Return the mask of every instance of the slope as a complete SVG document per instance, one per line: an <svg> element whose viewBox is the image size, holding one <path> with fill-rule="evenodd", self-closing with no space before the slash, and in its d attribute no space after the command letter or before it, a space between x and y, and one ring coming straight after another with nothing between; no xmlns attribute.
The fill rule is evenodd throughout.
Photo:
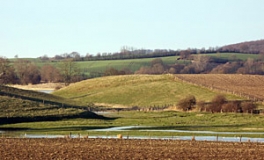
<svg viewBox="0 0 264 160"><path fill-rule="evenodd" d="M25 122L43 121L56 120L60 120L64 118L103 118L94 113L87 110L87 107L74 105L77 103L75 102L61 97L38 92L32 91L23 90L5 86L0 86L0 124L5 124Z"/></svg>
<svg viewBox="0 0 264 160"><path fill-rule="evenodd" d="M201 100L206 101L210 101L215 95L220 93L206 88L202 88L198 86L194 85L175 79L175 75L127 75L125 76L114 76L98 78L87 80L73 84L68 87L64 88L54 92L53 94L78 101L83 104L94 103L103 105L108 106L123 106L130 107L134 106L141 107L149 107L153 106L160 107L177 104L178 101L188 95L194 95L199 102ZM233 95L227 94L227 99L238 99L238 97Z"/></svg>

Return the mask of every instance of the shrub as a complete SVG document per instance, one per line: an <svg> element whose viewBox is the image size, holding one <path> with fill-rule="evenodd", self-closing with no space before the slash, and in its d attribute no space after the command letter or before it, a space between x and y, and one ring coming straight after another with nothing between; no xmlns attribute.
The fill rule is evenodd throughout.
<svg viewBox="0 0 264 160"><path fill-rule="evenodd" d="M221 95L216 95L212 100L210 107L209 105L209 110L212 112L220 112L222 108L222 105L226 103L226 99L225 96Z"/></svg>
<svg viewBox="0 0 264 160"><path fill-rule="evenodd" d="M255 110L257 108L256 104L255 104L252 102L244 102L241 104L241 108L244 114L245 113L252 113L254 109Z"/></svg>
<svg viewBox="0 0 264 160"><path fill-rule="evenodd" d="M180 100L177 105L177 108L182 110L185 111L191 110L196 103L196 99L195 96L191 95L190 95L186 97L185 98Z"/></svg>
<svg viewBox="0 0 264 160"><path fill-rule="evenodd" d="M240 112L240 104L237 102L230 102L222 104L221 110L224 112Z"/></svg>

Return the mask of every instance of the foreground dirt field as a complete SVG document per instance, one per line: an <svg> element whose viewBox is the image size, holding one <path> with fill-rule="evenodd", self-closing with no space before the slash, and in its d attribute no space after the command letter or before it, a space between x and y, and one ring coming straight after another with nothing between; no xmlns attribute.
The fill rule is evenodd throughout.
<svg viewBox="0 0 264 160"><path fill-rule="evenodd" d="M165 159L238 159L240 160L245 159L264 159L264 143L252 143L248 142L244 143L222 142L212 142L190 141L160 140L138 140L116 139L87 139L83 138L79 139L68 139L64 138L52 139L32 139L4 138L0 138L0 154L1 160L28 159L87 159L91 160L104 159L112 160L110 159L158 159L156 160Z"/></svg>

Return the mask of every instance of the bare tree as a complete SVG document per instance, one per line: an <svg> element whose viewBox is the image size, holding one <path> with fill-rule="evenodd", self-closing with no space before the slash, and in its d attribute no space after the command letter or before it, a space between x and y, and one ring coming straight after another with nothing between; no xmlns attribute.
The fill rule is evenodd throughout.
<svg viewBox="0 0 264 160"><path fill-rule="evenodd" d="M60 66L59 66L63 81L64 81L65 85L68 85L73 82L80 73L80 70L75 62L71 59L66 59L62 61L61 60Z"/></svg>
<svg viewBox="0 0 264 160"><path fill-rule="evenodd" d="M196 55L198 56L194 56L193 65L196 71L196 73L200 73L205 71L207 70L209 66L210 58L209 56L203 56L200 54Z"/></svg>
<svg viewBox="0 0 264 160"><path fill-rule="evenodd" d="M0 58L0 84L14 83L16 82L16 78L13 66L11 66L9 60L5 58L1 57Z"/></svg>
<svg viewBox="0 0 264 160"><path fill-rule="evenodd" d="M46 65L42 66L40 73L41 71L41 80L44 82L59 82L61 80L61 76L58 69L51 65Z"/></svg>
<svg viewBox="0 0 264 160"><path fill-rule="evenodd" d="M224 95L216 95L212 100L210 107L209 105L209 110L212 112L220 112L222 109L222 105L226 103L226 99Z"/></svg>
<svg viewBox="0 0 264 160"><path fill-rule="evenodd" d="M20 59L15 62L15 69L18 77L21 84L28 84L30 83L35 84L39 83L41 78L40 79L40 74L38 66L31 62L26 60Z"/></svg>
<svg viewBox="0 0 264 160"><path fill-rule="evenodd" d="M180 54L180 59L188 59L191 54L192 53L188 50L183 50L185 51L181 51Z"/></svg>
<svg viewBox="0 0 264 160"><path fill-rule="evenodd" d="M234 102L236 101L232 102L229 102L222 104L221 108L222 110L222 112L235 112L235 113L240 111L240 106L239 102Z"/></svg>

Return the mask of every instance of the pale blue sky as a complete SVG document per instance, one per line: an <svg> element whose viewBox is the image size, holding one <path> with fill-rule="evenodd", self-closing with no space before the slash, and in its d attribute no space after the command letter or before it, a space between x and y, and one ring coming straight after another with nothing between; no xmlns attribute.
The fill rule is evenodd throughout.
<svg viewBox="0 0 264 160"><path fill-rule="evenodd" d="M132 46L136 48L153 49L178 49L212 47L252 40L264 39L264 0L0 0L0 56L11 57L17 55L20 57L38 57L46 54L51 57L57 54L68 53L75 51L83 55L87 53L93 54L107 52L118 52L122 46Z"/></svg>

